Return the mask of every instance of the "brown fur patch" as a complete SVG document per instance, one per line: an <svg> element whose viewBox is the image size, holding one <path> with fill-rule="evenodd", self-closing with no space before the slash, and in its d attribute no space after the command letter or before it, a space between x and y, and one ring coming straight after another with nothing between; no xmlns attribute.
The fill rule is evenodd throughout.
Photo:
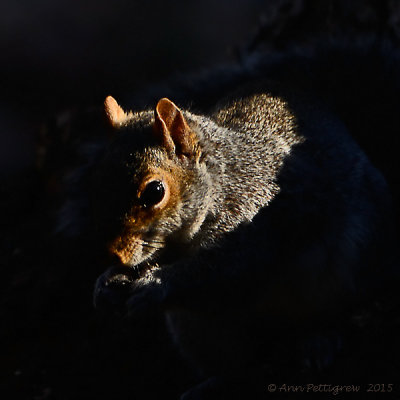
<svg viewBox="0 0 400 400"><path fill-rule="evenodd" d="M127 265L140 245L141 240L139 236L135 235L130 232L125 232L119 236L113 241L109 247L109 251L113 254L117 256L122 264Z"/></svg>

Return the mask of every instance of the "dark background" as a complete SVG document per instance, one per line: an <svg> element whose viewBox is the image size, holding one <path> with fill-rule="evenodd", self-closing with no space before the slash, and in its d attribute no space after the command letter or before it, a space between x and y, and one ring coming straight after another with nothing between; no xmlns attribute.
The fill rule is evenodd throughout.
<svg viewBox="0 0 400 400"><path fill-rule="evenodd" d="M87 137L96 137L101 117L101 104L107 94L123 98L174 75L238 60L253 47L284 50L293 45L306 46L322 35L344 36L355 41L373 35L383 35L398 44L400 33L400 7L398 1L227 0L179 1L138 0L90 1L2 1L0 5L0 219L1 224L0 239L1 288L0 297L0 397L22 399L124 398L127 392L130 398L174 398L194 380L164 339L159 321L137 327L133 344L130 330L118 321L105 320L94 311L91 301L92 288L99 271L94 268L96 255L84 251L77 242L62 240L54 233L54 214L63 195L63 179L74 166L76 150ZM314 377L320 381L346 379L346 384L371 378L371 383L392 383L399 375L398 346L396 342L399 318L391 300L371 306L365 313L370 317L368 325L358 324L353 333L355 337L363 335L353 353L327 375Z"/></svg>

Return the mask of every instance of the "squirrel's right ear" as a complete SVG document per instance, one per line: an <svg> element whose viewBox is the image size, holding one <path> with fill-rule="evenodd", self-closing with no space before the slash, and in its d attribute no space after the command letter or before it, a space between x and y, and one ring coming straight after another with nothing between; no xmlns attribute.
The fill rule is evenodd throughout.
<svg viewBox="0 0 400 400"><path fill-rule="evenodd" d="M153 128L155 134L160 138L163 145L168 151L174 153L180 157L183 156L190 157L196 155L197 145L197 138L195 134L188 125L181 111L173 102L166 98L162 98L157 104L155 111L155 120Z"/></svg>
<svg viewBox="0 0 400 400"><path fill-rule="evenodd" d="M108 96L105 100L104 104L106 116L111 126L115 128L118 128L128 121L132 113L126 113L112 96Z"/></svg>

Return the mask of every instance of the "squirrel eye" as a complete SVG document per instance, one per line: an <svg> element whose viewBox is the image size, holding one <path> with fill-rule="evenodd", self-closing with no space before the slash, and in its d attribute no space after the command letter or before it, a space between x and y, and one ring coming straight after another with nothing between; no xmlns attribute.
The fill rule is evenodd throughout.
<svg viewBox="0 0 400 400"><path fill-rule="evenodd" d="M161 202L164 197L165 193L165 189L163 183L160 181L156 180L148 183L143 191L140 196L140 200L143 207L150 207L155 205Z"/></svg>

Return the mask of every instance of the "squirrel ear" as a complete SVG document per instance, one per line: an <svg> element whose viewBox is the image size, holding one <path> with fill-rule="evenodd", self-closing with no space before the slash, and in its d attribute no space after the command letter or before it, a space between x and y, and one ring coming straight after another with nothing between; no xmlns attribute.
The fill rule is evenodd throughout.
<svg viewBox="0 0 400 400"><path fill-rule="evenodd" d="M108 96L105 100L104 104L105 108L105 112L108 120L111 125L115 128L117 128L124 124L130 117L131 113L127 114L112 96Z"/></svg>
<svg viewBox="0 0 400 400"><path fill-rule="evenodd" d="M165 148L169 151L174 152L179 156L191 156L195 154L197 140L195 135L189 127L181 111L173 102L166 98L162 98L157 104L155 111L155 116L154 131L156 135L160 137Z"/></svg>

